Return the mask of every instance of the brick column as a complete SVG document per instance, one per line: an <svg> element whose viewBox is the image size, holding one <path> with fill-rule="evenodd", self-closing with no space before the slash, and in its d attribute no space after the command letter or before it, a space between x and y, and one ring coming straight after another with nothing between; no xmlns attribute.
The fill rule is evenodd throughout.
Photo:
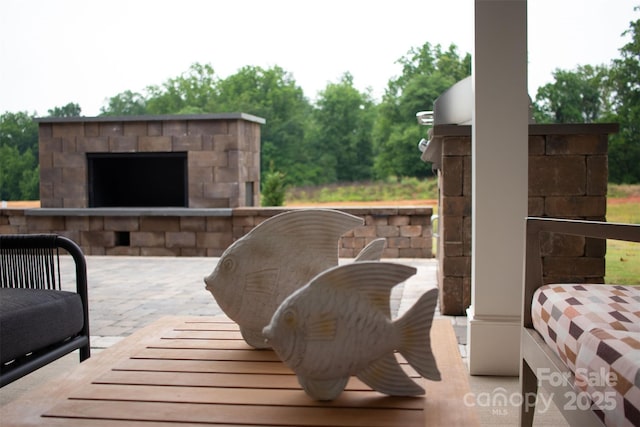
<svg viewBox="0 0 640 427"><path fill-rule="evenodd" d="M617 125L601 124L563 125L530 125L528 143L529 158L528 205L528 215L534 216L605 221L608 177L608 135L617 132ZM434 134L442 140L442 169L439 173L439 201L440 235L437 251L439 263L439 285L441 289L441 310L443 314L462 315L470 304L471 288L471 139L469 126L439 126L434 129ZM605 243L598 240L548 235L543 243L545 283L565 282L603 283L605 274Z"/></svg>

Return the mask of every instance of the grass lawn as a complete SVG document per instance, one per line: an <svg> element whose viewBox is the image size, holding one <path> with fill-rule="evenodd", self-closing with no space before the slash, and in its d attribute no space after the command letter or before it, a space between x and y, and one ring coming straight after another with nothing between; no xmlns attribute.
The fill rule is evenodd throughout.
<svg viewBox="0 0 640 427"><path fill-rule="evenodd" d="M636 243L608 240L607 244L606 267L606 273L605 282L615 284L640 285L640 244Z"/></svg>
<svg viewBox="0 0 640 427"><path fill-rule="evenodd" d="M606 275L605 279L606 283L640 285L640 243L625 242L612 240L607 240ZM623 203L611 204L607 205L607 222L616 222L640 224L640 203Z"/></svg>

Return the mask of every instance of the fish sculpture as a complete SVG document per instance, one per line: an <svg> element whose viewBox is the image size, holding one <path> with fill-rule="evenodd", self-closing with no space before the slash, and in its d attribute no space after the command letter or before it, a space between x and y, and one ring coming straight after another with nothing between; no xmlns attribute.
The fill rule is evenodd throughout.
<svg viewBox="0 0 640 427"><path fill-rule="evenodd" d="M309 396L317 400L333 400L342 393L350 377L354 375L373 389L388 395L409 396L424 394L424 389L407 375L395 357L395 351L399 352L420 375L431 380L440 380L440 373L431 350L430 331L437 302L438 289L428 291L401 317L392 321L390 314L390 295L393 287L416 273L416 268L393 263L364 261L332 268L320 274L285 299L274 314L269 325L264 328L263 334L281 360L296 373L299 383Z"/></svg>
<svg viewBox="0 0 640 427"><path fill-rule="evenodd" d="M382 255L386 242L386 238L379 238L372 241L361 250L354 260L354 262L371 261L379 261Z"/></svg>
<svg viewBox="0 0 640 427"><path fill-rule="evenodd" d="M213 272L204 279L206 286L224 313L238 324L244 340L254 348L268 348L262 335L262 331L282 301L294 291L305 284L319 273L338 264L338 241L344 233L364 223L361 218L332 209L305 209L281 213L265 220L227 248L220 258Z"/></svg>

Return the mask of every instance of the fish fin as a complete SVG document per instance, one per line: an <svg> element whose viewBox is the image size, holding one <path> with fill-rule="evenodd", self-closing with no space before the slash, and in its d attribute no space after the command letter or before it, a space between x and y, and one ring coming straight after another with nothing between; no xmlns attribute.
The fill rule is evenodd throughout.
<svg viewBox="0 0 640 427"><path fill-rule="evenodd" d="M386 238L379 238L372 241L361 250L353 262L370 261L379 261L382 255L386 242Z"/></svg>
<svg viewBox="0 0 640 427"><path fill-rule="evenodd" d="M325 380L310 379L298 376L298 381L306 393L315 400L326 401L334 400L341 394L349 380L349 377Z"/></svg>
<svg viewBox="0 0 640 427"><path fill-rule="evenodd" d="M339 266L326 270L314 278L307 286L312 287L327 287L340 292L356 292L369 300L372 306L381 311L390 319L390 295L393 287L415 274L416 268L400 264L372 261L363 261Z"/></svg>
<svg viewBox="0 0 640 427"><path fill-rule="evenodd" d="M438 293L438 289L435 288L428 291L420 297L416 303L400 318L395 322L400 334L400 345L398 350L406 359L413 368L422 376L430 380L439 381L441 378L440 373L431 348L431 343L430 332L437 303Z"/></svg>
<svg viewBox="0 0 640 427"><path fill-rule="evenodd" d="M305 334L305 339L312 341L331 341L335 339L337 328L337 320L336 316L330 313L319 313L321 314L310 316L307 320L307 326Z"/></svg>
<svg viewBox="0 0 640 427"><path fill-rule="evenodd" d="M410 396L421 395L425 393L424 388L419 385L409 377L399 364L393 353L391 353L372 363L364 370L357 373L357 377L371 388L377 391L388 395L397 396Z"/></svg>
<svg viewBox="0 0 640 427"><path fill-rule="evenodd" d="M267 344L264 336L263 335L261 330L257 330L240 326L240 331L243 338L249 345L257 349L266 349L271 348L269 344Z"/></svg>
<svg viewBox="0 0 640 427"><path fill-rule="evenodd" d="M304 209L280 213L261 223L249 232L252 236L261 235L274 235L281 239L285 236L294 239L305 248L312 250L318 259L325 260L325 266L314 274L338 264L338 240L346 232L364 223L363 219L337 210L327 209Z"/></svg>
<svg viewBox="0 0 640 427"><path fill-rule="evenodd" d="M279 269L275 268L271 269L267 269L256 271L245 276L245 282L243 292L257 294L275 295L278 283Z"/></svg>

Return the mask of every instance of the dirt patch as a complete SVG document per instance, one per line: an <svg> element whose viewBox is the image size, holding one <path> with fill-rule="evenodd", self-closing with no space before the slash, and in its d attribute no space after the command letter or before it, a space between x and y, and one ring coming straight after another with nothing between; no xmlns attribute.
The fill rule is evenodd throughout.
<svg viewBox="0 0 640 427"><path fill-rule="evenodd" d="M26 208L39 208L40 206L40 201L7 201L2 203L2 208L6 202L6 208L17 208L15 209L21 208L19 209Z"/></svg>
<svg viewBox="0 0 640 427"><path fill-rule="evenodd" d="M437 206L437 200L429 199L421 199L419 200L380 201L354 202L339 202L317 203L289 203L284 206L287 207L328 207L332 206L337 207L349 207L372 206ZM8 201L6 203L8 208L16 208L20 209L33 208L40 208L40 201Z"/></svg>
<svg viewBox="0 0 640 427"><path fill-rule="evenodd" d="M640 196L633 196L635 197L617 198L609 198L607 201L608 204L621 204L636 203L640 203Z"/></svg>
<svg viewBox="0 0 640 427"><path fill-rule="evenodd" d="M371 201L349 202L338 202L316 203L286 203L284 207L364 207L369 207L374 206L378 207L385 206L401 207L412 206L437 206L437 200L433 199L419 199L417 200L382 201Z"/></svg>

